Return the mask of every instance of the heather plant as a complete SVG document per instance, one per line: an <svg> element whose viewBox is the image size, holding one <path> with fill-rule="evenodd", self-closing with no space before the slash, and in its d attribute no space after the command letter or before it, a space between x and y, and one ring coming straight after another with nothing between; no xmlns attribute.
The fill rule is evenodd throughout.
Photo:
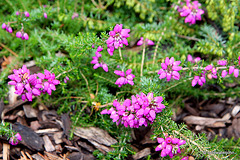
<svg viewBox="0 0 240 160"><path fill-rule="evenodd" d="M227 139L208 141L205 134L195 134L183 124L178 124L171 119L173 113L172 106L181 105L184 98L191 96L201 99L231 97L239 94L239 87L232 88L223 86L229 82L239 84L239 70L240 66L239 47L240 38L236 23L239 23L239 12L235 12L230 22L221 23L222 17L225 10L217 11L223 13L215 18L212 18L213 11L210 6L219 7L214 1L181 1L174 0L166 1L162 0L157 2L152 0L126 1L85 1L80 2L74 1L40 2L27 1L23 4L8 0L6 6L1 4L0 15L2 27L0 31L1 37L1 55L16 57L1 73L0 80L1 87L0 92L1 97L7 97L8 84L15 86L16 94L21 95L22 100L33 101L33 106L42 103L58 109L58 113L75 113L71 118L73 125L72 135L76 126L97 126L108 131L111 135L117 139L118 143L112 146L115 150L109 152L105 155L95 150L94 155L100 159L123 159L134 152L130 145L131 134L132 130L138 132L140 127L150 126L153 130L152 139L157 139L159 144L155 146L155 150L159 152L159 156L170 159L186 159L191 155L197 159L206 158L211 159L238 158L239 152L239 140ZM23 63L30 60L34 60L37 66L41 68L43 72L31 73ZM212 84L217 85L221 88L221 92L214 90L208 90L204 87ZM10 143L14 144L21 140L17 134L11 134ZM235 154L205 154L213 151L233 151ZM238 7L235 1L225 2L230 9ZM132 50L135 46L139 46L140 51ZM90 108L91 114L87 113L86 108ZM231 150L229 146L237 147ZM210 17L215 22L209 21ZM222 28L215 24L221 24ZM231 29L227 28L227 24Z"/></svg>
<svg viewBox="0 0 240 160"><path fill-rule="evenodd" d="M11 124L7 122L3 122L3 120L0 125L0 135L2 136L6 136L9 141L10 144L12 145L16 145L20 142L18 141L22 141L22 138L20 134L12 130Z"/></svg>

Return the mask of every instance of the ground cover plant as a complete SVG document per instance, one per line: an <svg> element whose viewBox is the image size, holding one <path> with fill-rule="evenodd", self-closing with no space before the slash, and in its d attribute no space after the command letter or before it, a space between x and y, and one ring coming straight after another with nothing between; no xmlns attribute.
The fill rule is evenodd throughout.
<svg viewBox="0 0 240 160"><path fill-rule="evenodd" d="M11 148L24 147L32 148L23 133L30 129L21 129L36 121L39 116L33 117L27 115L25 103L35 109L44 106L44 110L55 110L59 116L71 118L71 125L67 128L63 117L61 124L64 132L60 139L64 139L63 135L67 136L67 142L59 142L60 147L66 147L60 151L50 150L46 146L47 137L42 132L36 129L34 136L38 137L39 143L45 146L45 150L59 156L74 150L80 150L87 147L77 145L77 141L84 139L93 145L95 149L87 149L94 159L239 159L240 133L238 129L240 110L239 104L240 34L240 25L239 0L226 1L222 0L193 1L189 0L136 0L68 1L59 0L53 1L42 0L34 1L29 0L23 1L4 0L0 2L0 57L1 69L0 73L1 117L0 133L2 144L11 143ZM105 143L87 138L89 133L81 135L79 130L93 129L98 128L100 133L104 132L114 143L103 147ZM216 100L225 102L223 109L216 108L212 115L201 111L202 106ZM138 135L145 132L151 133L147 138L148 143L141 145ZM21 149L10 153L12 159L20 158ZM30 122L17 121L16 117L28 117ZM14 111L18 106L25 109L23 115ZM43 149L34 149L33 153L46 154ZM227 107L229 97L233 102ZM74 143L75 147L69 147L70 141ZM208 131L214 135L209 137ZM15 118L9 118L13 114ZM60 123L59 118L55 122Z"/></svg>

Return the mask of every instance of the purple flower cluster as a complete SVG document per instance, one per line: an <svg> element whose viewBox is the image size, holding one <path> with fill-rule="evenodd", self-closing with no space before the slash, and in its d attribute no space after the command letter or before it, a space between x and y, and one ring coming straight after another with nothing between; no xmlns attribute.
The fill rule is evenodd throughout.
<svg viewBox="0 0 240 160"><path fill-rule="evenodd" d="M55 84L56 85L57 85L61 82L60 81L55 79L55 75L54 73L50 73L48 70L44 70L44 74L41 73L30 75L30 72L24 64L23 67L17 70L15 69L13 70L14 74L9 75L8 78L12 80L11 81L7 83L10 85L15 85L15 93L19 95L22 95L22 99L23 101L27 99L28 101L32 101L32 96L39 96L42 92L43 94L48 93L50 96L52 91L52 90L56 90Z"/></svg>
<svg viewBox="0 0 240 160"><path fill-rule="evenodd" d="M23 30L16 32L16 36L17 38L21 38L23 40L28 40L29 38L28 34L23 32Z"/></svg>
<svg viewBox="0 0 240 160"><path fill-rule="evenodd" d="M6 29L7 32L12 33L13 31L10 25L8 24L7 26L4 22L2 25L2 29Z"/></svg>
<svg viewBox="0 0 240 160"><path fill-rule="evenodd" d="M200 61L202 59L199 57L197 57L193 59L193 57L189 54L187 57L187 61L191 62L192 63L196 63Z"/></svg>
<svg viewBox="0 0 240 160"><path fill-rule="evenodd" d="M122 29L122 24L116 24L116 25L113 30L109 32L110 37L108 38L106 42L107 44L108 50L107 48L108 53L112 56L115 49L118 49L119 47L123 47L123 44L128 45L128 42L126 38L127 38L131 35L129 35L130 29Z"/></svg>
<svg viewBox="0 0 240 160"><path fill-rule="evenodd" d="M108 72L108 68L107 64L102 61L101 59L102 55L100 53L103 49L100 45L97 49L97 51L95 53L96 56L92 57L93 59L91 62L91 64L96 64L92 67L95 69L100 68L98 67L102 67L105 72Z"/></svg>
<svg viewBox="0 0 240 160"><path fill-rule="evenodd" d="M126 72L126 76L124 72L124 71L115 70L114 73L117 75L122 76L116 80L115 84L119 86L117 87L121 87L123 85L127 84L127 83L131 85L134 85L133 78L135 78L135 75L131 74L132 70L133 69L128 69Z"/></svg>
<svg viewBox="0 0 240 160"><path fill-rule="evenodd" d="M72 16L72 19L74 19L78 17L80 15L78 13L74 12Z"/></svg>
<svg viewBox="0 0 240 160"><path fill-rule="evenodd" d="M200 76L194 76L194 79L192 81L192 85L193 87L197 84L201 86L205 83L206 83L205 72L204 70L203 74L202 72Z"/></svg>
<svg viewBox="0 0 240 160"><path fill-rule="evenodd" d="M139 96L138 93L136 96L132 95L131 100L127 99L121 104L116 100L114 100L113 105L115 107L111 107L108 111L108 109L103 110L100 114L109 114L111 119L119 125L120 123L124 125L126 127L137 128L140 126L145 125L143 126L148 126L148 123L153 123L156 117L156 113L160 113L165 107L164 103L163 105L162 103L163 99L161 96L157 97L153 97L153 93L148 93L147 96L143 93L142 92Z"/></svg>
<svg viewBox="0 0 240 160"><path fill-rule="evenodd" d="M30 16L29 12L25 11L26 12L23 12L25 16L25 17L29 17ZM18 17L21 13L22 16L22 12L18 11L17 10L16 14Z"/></svg>
<svg viewBox="0 0 240 160"><path fill-rule="evenodd" d="M19 141L22 141L22 138L20 134L18 133L16 134L12 137L10 138L9 143L12 145L17 145Z"/></svg>
<svg viewBox="0 0 240 160"><path fill-rule="evenodd" d="M139 46L144 44L145 43L148 45L154 45L154 42L146 38L145 41L143 37L141 37L139 41L138 40L137 45L139 45Z"/></svg>
<svg viewBox="0 0 240 160"><path fill-rule="evenodd" d="M201 9L198 8L202 5L197 1L190 2L192 1L190 0L186 0L186 4L181 3L181 7L178 7L178 12L179 12L181 17L186 17L185 19L185 23L189 23L191 25L196 23L196 20L201 20L201 15L205 12Z"/></svg>
<svg viewBox="0 0 240 160"><path fill-rule="evenodd" d="M202 72L201 75L194 76L193 81L192 79L192 84L193 88L196 84L199 84L201 87L205 82L206 84L206 76L207 74L207 78L210 79L214 78L217 79L217 70L220 68L222 69L221 76L223 78L227 76L229 73L229 75L233 74L236 79L239 75L239 69L234 66L225 67L227 64L228 63L227 60L219 60L218 59L217 64L222 67L216 68L211 64L206 66ZM240 64L240 55L238 58Z"/></svg>
<svg viewBox="0 0 240 160"><path fill-rule="evenodd" d="M160 151L161 149L161 157L165 157L165 156L169 155L170 157L171 158L178 153L181 153L180 146L185 144L186 142L185 140L181 140L177 138L172 138L170 135L169 137L165 137L165 139L163 138L157 138L157 140L159 144L155 149L155 151Z"/></svg>
<svg viewBox="0 0 240 160"><path fill-rule="evenodd" d="M160 75L159 78L161 79L166 78L168 82L172 78L178 80L180 79L180 74L178 73L182 68L181 66L177 66L182 62L180 61L174 61L174 57L171 57L169 60L169 57L166 57L165 62L161 64L162 69L159 70L158 74Z"/></svg>

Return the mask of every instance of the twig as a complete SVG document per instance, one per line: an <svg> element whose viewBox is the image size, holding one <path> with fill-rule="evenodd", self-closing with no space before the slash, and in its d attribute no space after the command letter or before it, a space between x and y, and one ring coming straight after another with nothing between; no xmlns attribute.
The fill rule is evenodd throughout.
<svg viewBox="0 0 240 160"><path fill-rule="evenodd" d="M9 155L10 145L5 143L3 143L3 160L9 160Z"/></svg>
<svg viewBox="0 0 240 160"><path fill-rule="evenodd" d="M0 45L11 53L17 57L19 56L13 51L3 44L1 42Z"/></svg>
<svg viewBox="0 0 240 160"><path fill-rule="evenodd" d="M178 35L175 35L181 38L183 38L189 40L200 41L200 39L194 37L190 37L181 35L176 34Z"/></svg>
<svg viewBox="0 0 240 160"><path fill-rule="evenodd" d="M143 74L143 68L145 55L145 41L143 44L143 51L142 56L141 69L140 75L142 78Z"/></svg>
<svg viewBox="0 0 240 160"><path fill-rule="evenodd" d="M180 84L189 80L193 79L194 78L189 78L186 80L184 80L171 86L168 88L167 88L161 92L164 92Z"/></svg>
<svg viewBox="0 0 240 160"><path fill-rule="evenodd" d="M91 93L88 81L84 75L81 71L82 70L79 70L81 75L82 75L85 81L89 92L89 97L91 94Z"/></svg>
<svg viewBox="0 0 240 160"><path fill-rule="evenodd" d="M73 70L73 68L67 71L65 71L61 73L57 76L56 75L56 79L60 77L60 76Z"/></svg>
<svg viewBox="0 0 240 160"><path fill-rule="evenodd" d="M119 55L122 61L123 61L122 55L121 52L121 48L119 46Z"/></svg>
<svg viewBox="0 0 240 160"><path fill-rule="evenodd" d="M157 50L159 46L159 44L164 34L165 29L166 31L166 26L163 30L162 34L159 38L156 45L154 53L153 61L153 65L154 67L156 56Z"/></svg>

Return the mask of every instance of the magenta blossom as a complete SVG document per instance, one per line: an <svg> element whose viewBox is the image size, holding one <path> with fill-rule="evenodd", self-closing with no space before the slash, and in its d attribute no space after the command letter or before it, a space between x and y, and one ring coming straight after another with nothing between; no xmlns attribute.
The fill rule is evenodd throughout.
<svg viewBox="0 0 240 160"><path fill-rule="evenodd" d="M92 57L93 59L91 62L91 64L96 64L92 67L95 69L100 68L98 67L102 67L105 72L108 72L108 68L107 64L104 63L101 59L102 55L98 52L101 52L103 49L100 45L97 49L97 51L95 53L96 56Z"/></svg>
<svg viewBox="0 0 240 160"><path fill-rule="evenodd" d="M122 71L116 70L113 72L117 75L121 76L120 79L119 77L115 83L117 85L119 86L117 87L121 87L123 85L127 84L127 83L131 85L134 85L133 78L135 78L135 75L131 74L132 70L133 69L128 69L126 72L126 76L125 73Z"/></svg>
<svg viewBox="0 0 240 160"><path fill-rule="evenodd" d="M16 36L17 38L21 38L23 40L28 40L29 38L28 34L23 32L22 30L17 32L16 31Z"/></svg>
<svg viewBox="0 0 240 160"><path fill-rule="evenodd" d="M175 155L179 153L181 153L181 151L180 146L185 144L186 142L185 140L181 140L177 138L172 138L172 136L167 137L166 135L165 139L163 138L157 138L157 140L159 144L155 149L155 151L161 151L161 157L165 157L165 156L169 155L171 159L174 155Z"/></svg>
<svg viewBox="0 0 240 160"><path fill-rule="evenodd" d="M169 60L169 57L166 57L165 62L161 64L162 69L159 70L158 74L160 75L159 78L161 79L166 78L168 82L172 78L178 80L180 79L180 74L178 73L182 68L181 66L177 66L182 62L180 61L174 61L174 57L171 57Z"/></svg>
<svg viewBox="0 0 240 160"><path fill-rule="evenodd" d="M74 12L72 16L72 19L74 19L78 17L80 15L78 13Z"/></svg>
<svg viewBox="0 0 240 160"><path fill-rule="evenodd" d="M143 37L141 37L139 41L138 40L137 45L139 45L139 46L143 44L144 43L146 43L148 45L154 45L154 42L146 38L145 41Z"/></svg>
<svg viewBox="0 0 240 160"><path fill-rule="evenodd" d="M12 145L17 145L19 141L22 141L22 138L20 134L18 133L16 134L12 137L9 139L9 143Z"/></svg>
<svg viewBox="0 0 240 160"><path fill-rule="evenodd" d="M227 65L227 61L225 60L218 60L217 63L218 65L225 66Z"/></svg>
<svg viewBox="0 0 240 160"><path fill-rule="evenodd" d="M192 87L193 87L197 84L201 86L205 83L206 83L205 72L205 71L200 75L202 76L194 76L194 79L192 81Z"/></svg>
<svg viewBox="0 0 240 160"><path fill-rule="evenodd" d="M70 79L69 78L67 75L64 79L64 83L68 83L66 82Z"/></svg>
<svg viewBox="0 0 240 160"><path fill-rule="evenodd" d="M212 65L211 64L205 67L205 72L206 70L208 79L212 79L213 78L217 79L217 72L216 68Z"/></svg>
<svg viewBox="0 0 240 160"><path fill-rule="evenodd" d="M52 90L56 90L55 85L57 85L61 82L60 81L55 79L55 74L53 73L51 73L47 70L44 71L44 74L41 73L30 75L30 72L24 64L23 67L17 70L15 69L13 70L14 74L9 75L8 78L12 80L11 81L7 83L10 85L15 85L15 93L19 95L22 95L22 99L23 101L27 99L28 101L32 101L32 96L38 96L42 93L43 93L47 92L50 96L52 91ZM38 78L39 76L39 80Z"/></svg>
<svg viewBox="0 0 240 160"><path fill-rule="evenodd" d="M24 13L26 17L29 17L30 16L29 12L25 11Z"/></svg>
<svg viewBox="0 0 240 160"><path fill-rule="evenodd" d="M178 7L178 12L180 12L180 16L182 17L186 17L185 19L185 23L189 23L191 25L196 23L196 20L201 20L201 15L205 12L201 9L198 8L202 5L197 1L190 2L190 0L186 0L186 5L183 5L183 3L182 3L182 7Z"/></svg>
<svg viewBox="0 0 240 160"><path fill-rule="evenodd" d="M230 66L229 69L229 74L233 74L232 73L235 75L233 76L237 78L239 75L239 69L235 68L234 66Z"/></svg>
<svg viewBox="0 0 240 160"><path fill-rule="evenodd" d="M137 128L143 125L148 127L148 123L153 123L156 117L156 114L162 112L162 111L165 107L166 106L162 104L163 98L161 97L155 97L154 98L153 93L148 93L146 96L143 92L139 95L135 95L137 96L132 95L131 100L127 99L121 104L116 100L113 101L113 105L110 109L106 109L101 112L101 114L110 114L110 118L115 122L118 124L116 125L122 124L126 127L135 128Z"/></svg>
<svg viewBox="0 0 240 160"><path fill-rule="evenodd" d="M202 59L199 57L197 57L193 59L193 57L189 54L187 57L187 61L191 62L192 63L196 63L200 61Z"/></svg>
<svg viewBox="0 0 240 160"><path fill-rule="evenodd" d="M48 13L44 12L44 18L47 19L47 14Z"/></svg>
<svg viewBox="0 0 240 160"><path fill-rule="evenodd" d="M128 42L126 38L127 38L131 35L129 35L130 29L122 29L122 24L116 24L116 25L113 30L114 31L110 31L109 34L110 37L108 38L106 42L108 47L107 52L108 50L108 53L112 56L115 49L118 49L119 47L123 47L123 44L128 45Z"/></svg>

